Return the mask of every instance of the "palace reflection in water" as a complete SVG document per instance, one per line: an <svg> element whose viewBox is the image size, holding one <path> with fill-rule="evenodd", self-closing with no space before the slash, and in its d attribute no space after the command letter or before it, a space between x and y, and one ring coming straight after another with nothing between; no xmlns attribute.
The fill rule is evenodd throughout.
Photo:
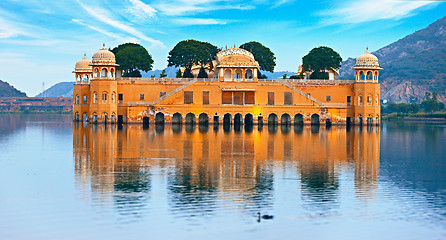
<svg viewBox="0 0 446 240"><path fill-rule="evenodd" d="M253 212L262 209L267 209L272 205L275 195L275 174L284 177L282 172L292 172L286 176L293 176L300 182L293 191L301 191L302 200L315 208L325 212L336 205L339 188L339 171L346 168L354 168L354 187L357 193L373 195L376 190L380 152L380 127L358 128L334 127L333 128L276 126L253 127L245 126L151 125L148 129L138 125L129 125L119 129L115 126L74 124L73 129L73 149L76 177L85 194L101 202L113 204L121 214L142 214L156 192L152 192L152 177L166 177L165 190L170 211L181 216L196 216L212 214L217 205L232 203L235 208Z"/></svg>

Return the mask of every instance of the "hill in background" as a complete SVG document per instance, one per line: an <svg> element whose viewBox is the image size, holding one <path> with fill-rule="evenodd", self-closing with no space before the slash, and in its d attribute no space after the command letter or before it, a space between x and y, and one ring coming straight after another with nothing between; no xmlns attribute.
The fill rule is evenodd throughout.
<svg viewBox="0 0 446 240"><path fill-rule="evenodd" d="M73 97L73 84L74 86L75 82L60 82L45 90L44 92L37 95L35 96L38 97Z"/></svg>
<svg viewBox="0 0 446 240"><path fill-rule="evenodd" d="M26 97L26 93L20 91L15 88L7 83L7 82L0 80L0 97Z"/></svg>
<svg viewBox="0 0 446 240"><path fill-rule="evenodd" d="M445 102L446 90L446 17L443 17L426 27L372 53L378 57L382 70L379 77L381 85L382 98L394 102L402 102L407 103L416 101L421 102L424 98L426 91L439 93L441 101ZM354 72L353 68L356 61L354 58L350 58L343 62L340 71L341 79L354 79Z"/></svg>

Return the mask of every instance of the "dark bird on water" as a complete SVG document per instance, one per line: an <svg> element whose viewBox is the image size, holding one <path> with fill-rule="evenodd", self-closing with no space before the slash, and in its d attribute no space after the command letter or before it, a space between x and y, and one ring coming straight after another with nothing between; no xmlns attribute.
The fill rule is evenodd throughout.
<svg viewBox="0 0 446 240"><path fill-rule="evenodd" d="M274 216L272 215L261 215L261 214L260 212L256 213L258 214L258 220L256 221L260 222L261 219L268 220L270 220L274 218Z"/></svg>

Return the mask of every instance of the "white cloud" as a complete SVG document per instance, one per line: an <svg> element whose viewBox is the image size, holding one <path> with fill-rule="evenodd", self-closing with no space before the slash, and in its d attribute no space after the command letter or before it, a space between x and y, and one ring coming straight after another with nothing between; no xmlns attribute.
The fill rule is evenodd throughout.
<svg viewBox="0 0 446 240"><path fill-rule="evenodd" d="M157 12L157 10L148 5L143 2L139 0L129 0L130 4L131 2L131 6L128 10L129 14L130 13L139 19L145 19L148 17L153 18Z"/></svg>
<svg viewBox="0 0 446 240"><path fill-rule="evenodd" d="M10 22L2 18L0 18L0 39L4 39L11 38L19 36L31 36L31 34L26 31L16 24Z"/></svg>
<svg viewBox="0 0 446 240"><path fill-rule="evenodd" d="M432 1L410 1L388 0L376 0L372 1L368 0L361 0L359 1L343 1L342 5L336 6L331 10L320 12L320 15L326 18L324 23L328 24L343 23L357 23L387 19L401 19L413 15L416 11L428 6L433 6L439 2Z"/></svg>
<svg viewBox="0 0 446 240"><path fill-rule="evenodd" d="M227 21L226 20L214 19L196 18L177 18L179 19L175 19L174 22L180 25L186 26L187 25L223 25L227 23Z"/></svg>
<svg viewBox="0 0 446 240"><path fill-rule="evenodd" d="M120 30L128 33L144 41L150 42L151 43L156 46L164 46L164 45L161 41L157 40L156 40L145 35L141 32L136 29L125 24L119 21L115 20L110 17L111 14L107 11L101 8L98 8L87 6L79 2L82 8L95 18L100 21L116 28Z"/></svg>
<svg viewBox="0 0 446 240"><path fill-rule="evenodd" d="M214 11L221 10L250 10L255 8L254 6L245 4L228 4L227 5L228 1L223 0L198 0L194 1L180 0L175 1L160 1L152 5L159 10L163 14L169 16L183 16L194 15L198 13Z"/></svg>

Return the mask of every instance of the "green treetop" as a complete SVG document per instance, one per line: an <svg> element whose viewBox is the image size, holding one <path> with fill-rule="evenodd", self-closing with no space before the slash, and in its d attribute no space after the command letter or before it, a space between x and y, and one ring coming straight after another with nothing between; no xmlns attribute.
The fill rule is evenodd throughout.
<svg viewBox="0 0 446 240"><path fill-rule="evenodd" d="M189 77L193 74L189 74L192 67L194 65L200 64L202 66L211 63L215 57L218 51L217 47L209 43L195 40L183 40L176 44L174 48L169 52L168 61L168 66L185 67L186 69L182 77Z"/></svg>
<svg viewBox="0 0 446 240"><path fill-rule="evenodd" d="M328 73L324 70L336 69L340 68L342 60L341 56L335 51L331 48L323 46L319 47L313 48L307 55L303 57L303 68L308 71L312 71L314 72L310 75L310 79L328 79Z"/></svg>
<svg viewBox="0 0 446 240"><path fill-rule="evenodd" d="M267 47L266 47L260 43L255 41L252 41L241 45L240 48L250 51L254 56L255 60L259 63L260 67L260 69L266 71L273 72L276 65L276 58L273 52Z"/></svg>
<svg viewBox="0 0 446 240"><path fill-rule="evenodd" d="M140 71L151 71L154 61L151 56L146 49L142 46L138 44L132 43L126 43L118 46L111 50L115 55L117 64L119 64L119 69L123 70L123 77L141 77Z"/></svg>

